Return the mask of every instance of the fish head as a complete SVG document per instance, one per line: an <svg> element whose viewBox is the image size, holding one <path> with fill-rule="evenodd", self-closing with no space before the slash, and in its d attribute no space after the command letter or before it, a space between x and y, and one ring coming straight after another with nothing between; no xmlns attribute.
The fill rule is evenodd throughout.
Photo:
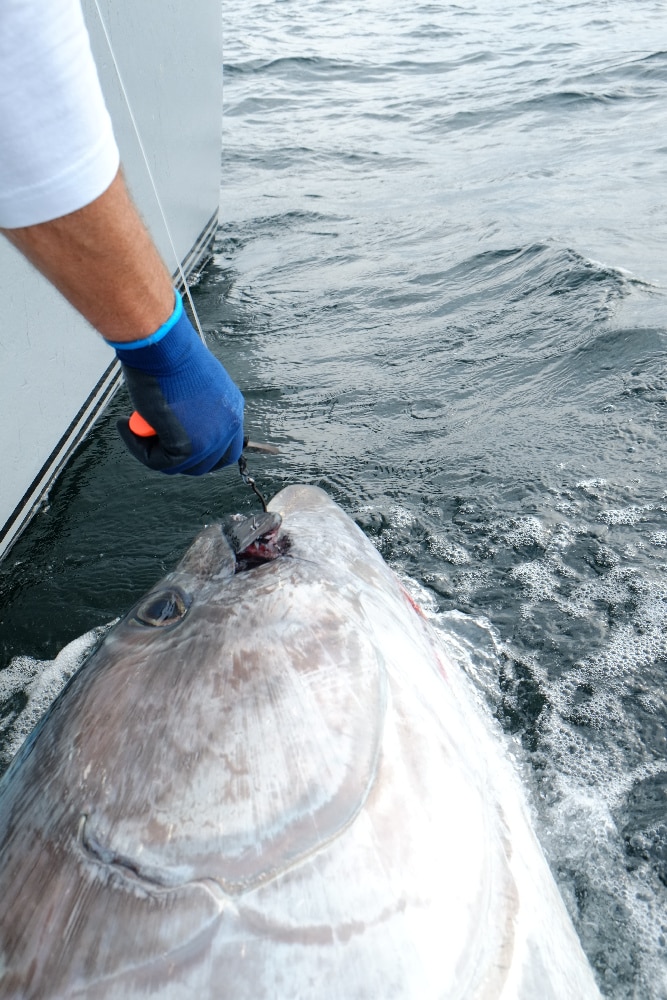
<svg viewBox="0 0 667 1000"><path fill-rule="evenodd" d="M112 630L57 703L40 736L40 781L59 771L54 788L64 785L77 791L66 803L71 815L66 821L83 862L139 881L147 890L174 889L205 880L233 896L274 878L349 823L364 803L376 769L385 701L385 681L377 646L362 623L354 628L349 609L351 589L345 560L332 544L337 573L323 573L321 560L330 532L313 517L318 507L308 492L287 498L283 509L203 529L175 568L142 597Z"/></svg>

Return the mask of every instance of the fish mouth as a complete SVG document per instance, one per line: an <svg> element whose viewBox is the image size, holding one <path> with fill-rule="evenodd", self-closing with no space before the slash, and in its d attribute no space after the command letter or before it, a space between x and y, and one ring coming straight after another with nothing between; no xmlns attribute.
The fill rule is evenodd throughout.
<svg viewBox="0 0 667 1000"><path fill-rule="evenodd" d="M209 579L221 579L273 560L287 553L290 546L288 535L281 533L282 517L276 512L265 512L248 516L234 515L222 523L210 524L200 532L177 566L172 576L176 580L184 574L186 578L194 578L201 581Z"/></svg>
<svg viewBox="0 0 667 1000"><path fill-rule="evenodd" d="M286 554L290 546L288 535L281 533L282 517L276 512L265 512L247 517L235 516L228 521L223 530L234 551L236 564L235 571L240 572L271 561Z"/></svg>

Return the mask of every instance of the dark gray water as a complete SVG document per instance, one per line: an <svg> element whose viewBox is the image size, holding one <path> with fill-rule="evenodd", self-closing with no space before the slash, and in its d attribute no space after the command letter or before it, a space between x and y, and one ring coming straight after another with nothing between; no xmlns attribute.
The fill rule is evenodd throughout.
<svg viewBox="0 0 667 1000"><path fill-rule="evenodd" d="M253 458L253 472L269 494L291 481L319 483L353 514L391 564L410 578L440 619L514 748L537 812L537 829L606 997L667 998L667 702L667 496L665 478L667 303L667 9L661 1L474 3L253 1L225 4L226 49L221 220L215 253L193 292L209 341L246 393L248 432L282 446L280 458ZM116 617L176 560L202 521L255 503L232 470L197 482L158 479L132 463L114 437L113 419L128 403L120 396L51 494L51 502L0 569L2 665L16 657L4 689L5 759L30 714L38 674L52 678L35 698L46 702L65 674L42 666L65 642Z"/></svg>

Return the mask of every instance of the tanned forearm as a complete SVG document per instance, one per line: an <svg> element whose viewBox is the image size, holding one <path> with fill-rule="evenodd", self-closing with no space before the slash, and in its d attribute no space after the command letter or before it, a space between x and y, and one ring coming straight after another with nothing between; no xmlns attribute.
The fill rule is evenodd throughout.
<svg viewBox="0 0 667 1000"><path fill-rule="evenodd" d="M106 339L127 342L149 336L168 319L174 308L174 293L171 279L127 192L120 171L108 189L92 203L72 213L48 222L22 228L0 230L17 248Z"/></svg>

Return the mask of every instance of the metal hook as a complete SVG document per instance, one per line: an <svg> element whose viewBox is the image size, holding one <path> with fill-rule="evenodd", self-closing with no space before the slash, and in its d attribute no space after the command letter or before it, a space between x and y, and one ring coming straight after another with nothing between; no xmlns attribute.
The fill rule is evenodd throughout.
<svg viewBox="0 0 667 1000"><path fill-rule="evenodd" d="M262 494L257 487L255 481L247 472L247 460L242 454L238 461L240 474L245 484L249 486L261 502L264 513L267 511L267 502Z"/></svg>

